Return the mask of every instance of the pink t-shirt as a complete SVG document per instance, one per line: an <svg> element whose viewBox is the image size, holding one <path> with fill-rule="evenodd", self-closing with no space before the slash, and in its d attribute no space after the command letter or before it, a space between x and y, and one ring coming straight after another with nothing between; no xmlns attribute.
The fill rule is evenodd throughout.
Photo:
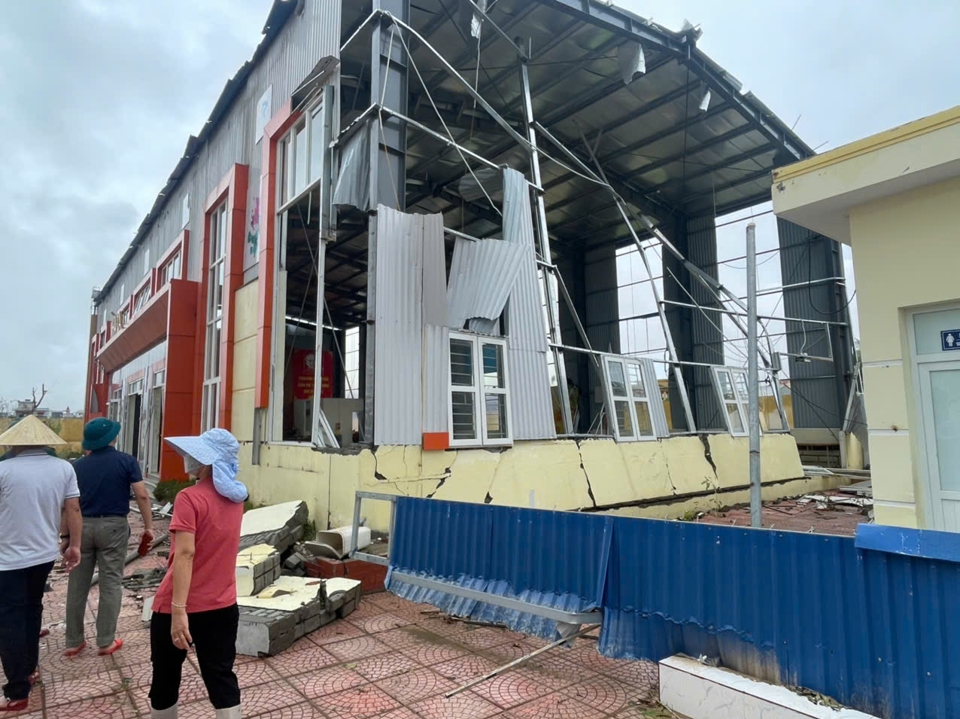
<svg viewBox="0 0 960 719"><path fill-rule="evenodd" d="M244 504L230 501L217 493L211 479L205 479L179 493L175 499L172 520L169 528L171 533L171 550L168 563L168 570L156 594L153 610L162 613L172 613L173 567L176 554L176 532L186 532L195 534L195 553L191 583L187 603L187 612L192 614L220 609L236 604L236 560L238 552Z"/></svg>

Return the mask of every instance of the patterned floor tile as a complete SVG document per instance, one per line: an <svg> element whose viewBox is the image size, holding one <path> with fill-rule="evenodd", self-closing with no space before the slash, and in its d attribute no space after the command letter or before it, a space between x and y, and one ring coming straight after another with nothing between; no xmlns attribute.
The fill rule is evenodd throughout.
<svg viewBox="0 0 960 719"><path fill-rule="evenodd" d="M352 614L349 619L350 623L369 634L375 634L392 630L405 626L411 623L409 620L397 615L389 613L379 613L367 617L355 618ZM373 611L381 611L377 609Z"/></svg>
<svg viewBox="0 0 960 719"><path fill-rule="evenodd" d="M473 628L455 635L454 639L457 643L475 650L488 649L502 644L514 642L513 635L502 629L496 628Z"/></svg>
<svg viewBox="0 0 960 719"><path fill-rule="evenodd" d="M329 719L343 719L372 717L399 708L398 703L383 691L368 684L326 697L321 702L317 702Z"/></svg>
<svg viewBox="0 0 960 719"><path fill-rule="evenodd" d="M318 709L308 703L303 703L292 706L282 708L262 714L256 715L255 719L326 719L324 714ZM247 711L246 706L243 711ZM248 713L247 716L252 716Z"/></svg>
<svg viewBox="0 0 960 719"><path fill-rule="evenodd" d="M437 642L438 638L437 636L419 626L406 626L382 632L376 636L377 640L382 642L395 649L405 649L425 644L433 644Z"/></svg>
<svg viewBox="0 0 960 719"><path fill-rule="evenodd" d="M546 685L537 678L527 674L511 671L489 679L472 688L473 692L504 709L510 709L552 693L553 689Z"/></svg>
<svg viewBox="0 0 960 719"><path fill-rule="evenodd" d="M277 710L303 703L303 697L292 687L281 681L274 681L270 683L243 689L241 691L241 695L243 710L246 715L252 716Z"/></svg>
<svg viewBox="0 0 960 719"><path fill-rule="evenodd" d="M359 629L348 622L336 621L308 635L308 639L319 646L340 642L353 638L363 636L363 632Z"/></svg>
<svg viewBox="0 0 960 719"><path fill-rule="evenodd" d="M264 684L270 682L276 682L281 678L279 674L272 669L267 662L254 662L233 667L236 675L237 675L239 686L243 689Z"/></svg>
<svg viewBox="0 0 960 719"><path fill-rule="evenodd" d="M45 705L49 708L82 700L97 698L123 692L125 688L119 671L112 671L84 678L68 679L58 677L44 679L42 688Z"/></svg>
<svg viewBox="0 0 960 719"><path fill-rule="evenodd" d="M512 719L600 719L604 717L604 713L595 708L579 702L562 694L555 693L523 705L508 712L506 716Z"/></svg>
<svg viewBox="0 0 960 719"><path fill-rule="evenodd" d="M412 670L417 669L420 665L413 659L399 652L392 652L356 662L355 670L369 681L374 682Z"/></svg>
<svg viewBox="0 0 960 719"><path fill-rule="evenodd" d="M497 668L496 664L484 658L474 655L467 655L434 666L433 669L441 676L457 683L462 683L481 676Z"/></svg>
<svg viewBox="0 0 960 719"><path fill-rule="evenodd" d="M420 668L379 681L376 685L405 706L416 702L456 688L456 683L441 676L429 668Z"/></svg>
<svg viewBox="0 0 960 719"><path fill-rule="evenodd" d="M392 648L370 636L361 636L352 639L325 645L324 649L334 656L344 662L360 660L372 656L388 652Z"/></svg>
<svg viewBox="0 0 960 719"><path fill-rule="evenodd" d="M400 649L401 653L426 666L431 666L451 661L469 655L469 649L450 643L437 644L433 643L423 643L408 648Z"/></svg>
<svg viewBox="0 0 960 719"><path fill-rule="evenodd" d="M497 706L468 691L447 699L442 696L437 696L416 704L410 707L415 713L424 719L485 719L499 714L500 710Z"/></svg>
<svg viewBox="0 0 960 719"><path fill-rule="evenodd" d="M89 717L116 719L133 719L138 716L137 712L127 693L122 692L114 695L70 703L46 709L46 719L77 719ZM180 714L186 719L190 719L188 715Z"/></svg>
<svg viewBox="0 0 960 719"><path fill-rule="evenodd" d="M582 703L597 709L606 714L613 714L627 707L630 701L638 699L642 694L646 699L646 691L642 688L631 687L611 679L600 676L596 676L588 682L580 683L563 689L561 693Z"/></svg>
<svg viewBox="0 0 960 719"><path fill-rule="evenodd" d="M257 663L264 661L281 676L295 676L310 671L318 670L339 663L338 659L322 648L305 638L293 646L278 655L261 660L255 660L251 663Z"/></svg>
<svg viewBox="0 0 960 719"><path fill-rule="evenodd" d="M286 680L306 698L311 700L342 692L367 683L366 679L355 671L344 666L333 666L290 678Z"/></svg>

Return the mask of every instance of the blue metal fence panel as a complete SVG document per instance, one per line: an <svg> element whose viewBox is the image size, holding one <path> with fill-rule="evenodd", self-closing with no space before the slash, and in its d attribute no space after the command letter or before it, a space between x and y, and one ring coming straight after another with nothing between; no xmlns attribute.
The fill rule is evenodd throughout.
<svg viewBox="0 0 960 719"><path fill-rule="evenodd" d="M451 594L409 585L392 578L396 570L566 611L585 612L601 607L613 530L612 517L406 498L398 498L388 590L411 600L429 603L455 615L504 624L515 630L550 640L556 637L556 622L526 613L456 597Z"/></svg>
<svg viewBox="0 0 960 719"><path fill-rule="evenodd" d="M955 562L960 536L867 528L856 542L851 538L400 498L390 565L396 569L574 612L603 607L603 624L598 649L610 657L657 660L679 653L719 657L723 665L772 682L810 688L883 719L960 719L960 563ZM556 628L552 623L487 605L389 582L389 589L414 600L430 602L454 614L507 623L510 627L548 638Z"/></svg>

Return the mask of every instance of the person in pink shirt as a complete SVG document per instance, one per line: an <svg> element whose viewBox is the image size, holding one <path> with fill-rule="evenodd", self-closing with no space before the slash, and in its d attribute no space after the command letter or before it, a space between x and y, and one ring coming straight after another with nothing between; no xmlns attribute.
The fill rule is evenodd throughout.
<svg viewBox="0 0 960 719"><path fill-rule="evenodd" d="M150 693L153 719L177 719L182 666L190 646L195 648L201 675L218 719L241 719L240 691L234 669L239 618L235 572L246 489L237 478L239 443L227 430L213 429L198 437L166 438L167 442L183 457L188 475L197 477L199 482L177 494L170 526L171 546L167 572L155 596L151 626L151 658L153 673Z"/></svg>

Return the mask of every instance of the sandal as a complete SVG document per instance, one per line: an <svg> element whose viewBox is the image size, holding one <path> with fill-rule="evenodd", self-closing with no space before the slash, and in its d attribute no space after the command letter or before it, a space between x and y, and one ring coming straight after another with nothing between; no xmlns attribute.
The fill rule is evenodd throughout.
<svg viewBox="0 0 960 719"><path fill-rule="evenodd" d="M0 712L16 712L25 711L28 707L29 703L28 699L17 700L3 699L4 704L0 704Z"/></svg>
<svg viewBox="0 0 960 719"><path fill-rule="evenodd" d="M73 658L79 655L86 647L86 642L84 641L78 647L70 648L66 649L63 653L63 658Z"/></svg>
<svg viewBox="0 0 960 719"><path fill-rule="evenodd" d="M122 648L123 644L123 640L118 638L119 639L115 639L113 643L107 647L101 648L97 651L99 656L107 656L113 654Z"/></svg>
<svg viewBox="0 0 960 719"><path fill-rule="evenodd" d="M44 638L48 637L50 634L50 630L46 628L42 628L39 634L39 638L43 639Z"/></svg>
<svg viewBox="0 0 960 719"><path fill-rule="evenodd" d="M40 673L39 669L29 676L28 680L31 686L34 686L40 679Z"/></svg>

